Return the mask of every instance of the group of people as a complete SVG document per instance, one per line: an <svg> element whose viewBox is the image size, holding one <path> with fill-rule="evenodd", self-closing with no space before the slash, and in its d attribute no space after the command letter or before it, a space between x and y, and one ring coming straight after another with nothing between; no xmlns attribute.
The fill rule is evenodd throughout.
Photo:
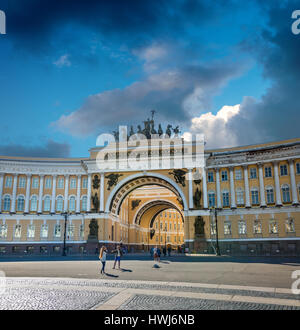
<svg viewBox="0 0 300 330"><path fill-rule="evenodd" d="M155 261L160 261L161 253L161 251L159 247L157 246L156 245L153 249L153 246L150 250L150 254L152 258L153 256L154 260ZM171 247L169 246L166 250L166 247L163 247L163 252L164 258L167 254L168 251L168 256L171 256Z"/></svg>
<svg viewBox="0 0 300 330"><path fill-rule="evenodd" d="M120 245L117 245L117 248L111 252L115 255L115 257L113 269L115 269L117 262L119 271L121 269L120 266L121 257L123 256L123 252ZM105 246L102 246L102 247L100 250L99 258L102 264L101 274L105 274L105 269L107 257L108 250L107 249Z"/></svg>

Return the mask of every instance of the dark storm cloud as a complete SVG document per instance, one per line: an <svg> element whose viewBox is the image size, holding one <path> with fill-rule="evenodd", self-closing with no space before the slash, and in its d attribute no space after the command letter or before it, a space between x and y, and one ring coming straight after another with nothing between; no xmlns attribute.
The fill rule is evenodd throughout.
<svg viewBox="0 0 300 330"><path fill-rule="evenodd" d="M31 51L49 50L55 43L55 38L60 32L62 27L71 24L76 37L76 28L90 28L105 37L109 38L113 37L133 43L143 43L155 36L160 35L168 37L174 33L183 32L186 26L194 23L198 25L202 22L211 19L215 19L217 12L229 7L232 1L225 1L221 0L212 3L208 1L199 0L96 0L10 0L2 5L2 9L7 13L7 29L9 34L15 41L17 45Z"/></svg>
<svg viewBox="0 0 300 330"><path fill-rule="evenodd" d="M45 157L52 158L56 157L59 158L70 157L70 145L66 143L60 143L50 140L43 146L30 146L15 144L4 145L0 145L0 155L5 156L33 157Z"/></svg>

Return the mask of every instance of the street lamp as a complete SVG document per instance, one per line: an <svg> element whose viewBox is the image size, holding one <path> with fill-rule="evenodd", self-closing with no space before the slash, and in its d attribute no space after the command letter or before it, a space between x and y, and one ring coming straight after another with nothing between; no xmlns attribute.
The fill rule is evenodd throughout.
<svg viewBox="0 0 300 330"><path fill-rule="evenodd" d="M211 211L215 211L214 212L216 227L216 255L219 256L221 255L219 246L218 233L218 227L217 212L218 209L214 207L213 208L212 206Z"/></svg>
<svg viewBox="0 0 300 330"><path fill-rule="evenodd" d="M64 225L64 236L63 247L63 251L62 256L66 256L66 239L67 223L69 213L68 212L65 212L61 214L63 215L65 220Z"/></svg>

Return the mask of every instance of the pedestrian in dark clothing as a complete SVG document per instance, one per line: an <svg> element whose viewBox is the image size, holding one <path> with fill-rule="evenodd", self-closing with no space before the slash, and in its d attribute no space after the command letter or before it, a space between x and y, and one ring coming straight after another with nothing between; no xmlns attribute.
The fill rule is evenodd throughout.
<svg viewBox="0 0 300 330"><path fill-rule="evenodd" d="M166 249L167 248L163 247L163 252L164 258L166 255Z"/></svg>
<svg viewBox="0 0 300 330"><path fill-rule="evenodd" d="M171 256L171 247L168 247L168 256Z"/></svg>
<svg viewBox="0 0 300 330"><path fill-rule="evenodd" d="M120 271L120 262L121 258L123 255L123 253L120 247L120 245L118 245L116 250L111 251L115 254L115 260L113 268L114 270L117 262L118 262L118 268Z"/></svg>

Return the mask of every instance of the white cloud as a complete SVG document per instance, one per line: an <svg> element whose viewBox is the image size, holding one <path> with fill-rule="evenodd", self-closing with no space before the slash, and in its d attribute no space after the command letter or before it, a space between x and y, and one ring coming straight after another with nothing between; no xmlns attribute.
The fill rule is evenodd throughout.
<svg viewBox="0 0 300 330"><path fill-rule="evenodd" d="M53 64L60 68L66 66L68 67L71 66L71 63L69 59L69 55L67 54L61 56L60 57L57 61L53 62Z"/></svg>

